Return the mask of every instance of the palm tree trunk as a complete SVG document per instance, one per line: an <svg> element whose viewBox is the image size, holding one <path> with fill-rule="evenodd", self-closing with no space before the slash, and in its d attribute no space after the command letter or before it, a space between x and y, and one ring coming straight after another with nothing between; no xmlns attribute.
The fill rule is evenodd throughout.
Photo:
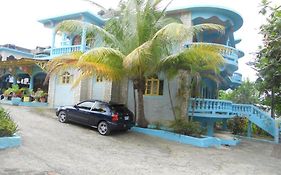
<svg viewBox="0 0 281 175"><path fill-rule="evenodd" d="M145 120L144 107L144 99L143 97L145 89L145 81L144 79L140 79L138 80L134 80L134 86L137 90L138 100L137 98L138 103L137 104L138 107L137 112L138 110L137 115L137 122L136 122L138 126L145 128L147 127L148 123L146 119Z"/></svg>
<svg viewBox="0 0 281 175"><path fill-rule="evenodd" d="M138 89L138 109L137 124L141 127L145 127L143 128L147 127L148 123L145 118L144 110L144 106L143 91L142 89Z"/></svg>
<svg viewBox="0 0 281 175"><path fill-rule="evenodd" d="M184 70L181 70L179 76L180 84L180 88L179 93L180 91L179 97L181 98L180 103L180 118L183 119L187 119L188 115L188 110L190 95L190 87L191 79L189 75L188 71Z"/></svg>
<svg viewBox="0 0 281 175"><path fill-rule="evenodd" d="M137 109L137 105L136 98L135 88L133 86L133 90L134 102L134 120L133 118L134 122L136 122Z"/></svg>
<svg viewBox="0 0 281 175"><path fill-rule="evenodd" d="M168 84L168 90L169 96L171 107L173 114L175 120L176 118L176 114L174 106L172 99L170 85L169 79L167 82Z"/></svg>

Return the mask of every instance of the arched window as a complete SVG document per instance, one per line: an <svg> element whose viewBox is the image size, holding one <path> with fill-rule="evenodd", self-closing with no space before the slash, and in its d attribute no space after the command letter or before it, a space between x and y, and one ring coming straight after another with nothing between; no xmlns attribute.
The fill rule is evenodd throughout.
<svg viewBox="0 0 281 175"><path fill-rule="evenodd" d="M81 36L79 35L75 35L77 36L74 36L72 43L72 45L80 45L81 43Z"/></svg>
<svg viewBox="0 0 281 175"><path fill-rule="evenodd" d="M61 83L64 84L70 84L72 79L72 75L68 72L64 72L61 76Z"/></svg>
<svg viewBox="0 0 281 175"><path fill-rule="evenodd" d="M15 60L16 58L12 55L11 55L7 57L7 61Z"/></svg>

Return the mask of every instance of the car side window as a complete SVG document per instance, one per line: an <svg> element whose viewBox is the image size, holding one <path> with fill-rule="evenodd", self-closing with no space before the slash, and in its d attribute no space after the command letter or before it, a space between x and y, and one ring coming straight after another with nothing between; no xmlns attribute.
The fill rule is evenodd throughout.
<svg viewBox="0 0 281 175"><path fill-rule="evenodd" d="M91 110L92 106L93 108L94 103L92 102L83 102L77 105L79 109Z"/></svg>
<svg viewBox="0 0 281 175"><path fill-rule="evenodd" d="M107 112L107 108L105 103L97 102L96 101L92 110L94 111L101 112Z"/></svg>

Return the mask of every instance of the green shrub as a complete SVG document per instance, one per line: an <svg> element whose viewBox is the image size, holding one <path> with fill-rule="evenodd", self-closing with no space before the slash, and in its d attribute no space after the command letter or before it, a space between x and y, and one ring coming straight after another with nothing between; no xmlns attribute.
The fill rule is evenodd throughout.
<svg viewBox="0 0 281 175"><path fill-rule="evenodd" d="M0 106L0 137L6 137L13 136L18 129L16 124L11 118L9 113L2 108Z"/></svg>
<svg viewBox="0 0 281 175"><path fill-rule="evenodd" d="M238 135L245 135L247 131L247 127L248 123L246 118L236 117L233 118L229 120L228 121L228 127L232 132L233 134Z"/></svg>
<svg viewBox="0 0 281 175"><path fill-rule="evenodd" d="M173 121L172 121L170 126L173 130L176 133L191 136L197 137L201 137L202 133L203 135L205 131L204 130L198 122L188 121L187 119L183 119L179 118Z"/></svg>

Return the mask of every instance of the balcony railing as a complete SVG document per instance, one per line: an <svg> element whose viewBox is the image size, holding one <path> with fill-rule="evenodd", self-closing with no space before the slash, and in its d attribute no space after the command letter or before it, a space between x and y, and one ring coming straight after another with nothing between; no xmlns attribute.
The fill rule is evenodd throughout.
<svg viewBox="0 0 281 175"><path fill-rule="evenodd" d="M212 99L198 99L192 98L190 99L189 108L189 112L196 113L213 114L217 113L227 115L231 112L232 112L232 103L231 101Z"/></svg>
<svg viewBox="0 0 281 175"><path fill-rule="evenodd" d="M72 46L65 46L57 48L51 48L51 55L52 57L61 55L68 54L73 52L80 51L81 49L81 45L76 45Z"/></svg>
<svg viewBox="0 0 281 175"><path fill-rule="evenodd" d="M220 118L231 118L235 116L246 117L251 121L274 137L276 137L276 132L278 131L279 133L279 128L276 128L276 122L279 122L274 119L266 112L253 105L249 104L235 104L230 101L223 100L209 99L199 99L191 98L189 102L189 106L188 113L191 116L199 117Z"/></svg>
<svg viewBox="0 0 281 175"><path fill-rule="evenodd" d="M242 75L239 73L235 73L237 72L233 73L233 77L232 75L231 80L233 83L240 84L242 83Z"/></svg>
<svg viewBox="0 0 281 175"><path fill-rule="evenodd" d="M201 44L210 45L216 46L220 48L220 52L224 58L225 58L227 62L231 64L238 65L238 59L244 56L244 53L241 51L235 48L228 46L220 44L212 43L192 43L191 45Z"/></svg>
<svg viewBox="0 0 281 175"><path fill-rule="evenodd" d="M46 58L50 56L51 55L45 54L36 54L38 55L34 55L34 58L38 59L42 58Z"/></svg>

